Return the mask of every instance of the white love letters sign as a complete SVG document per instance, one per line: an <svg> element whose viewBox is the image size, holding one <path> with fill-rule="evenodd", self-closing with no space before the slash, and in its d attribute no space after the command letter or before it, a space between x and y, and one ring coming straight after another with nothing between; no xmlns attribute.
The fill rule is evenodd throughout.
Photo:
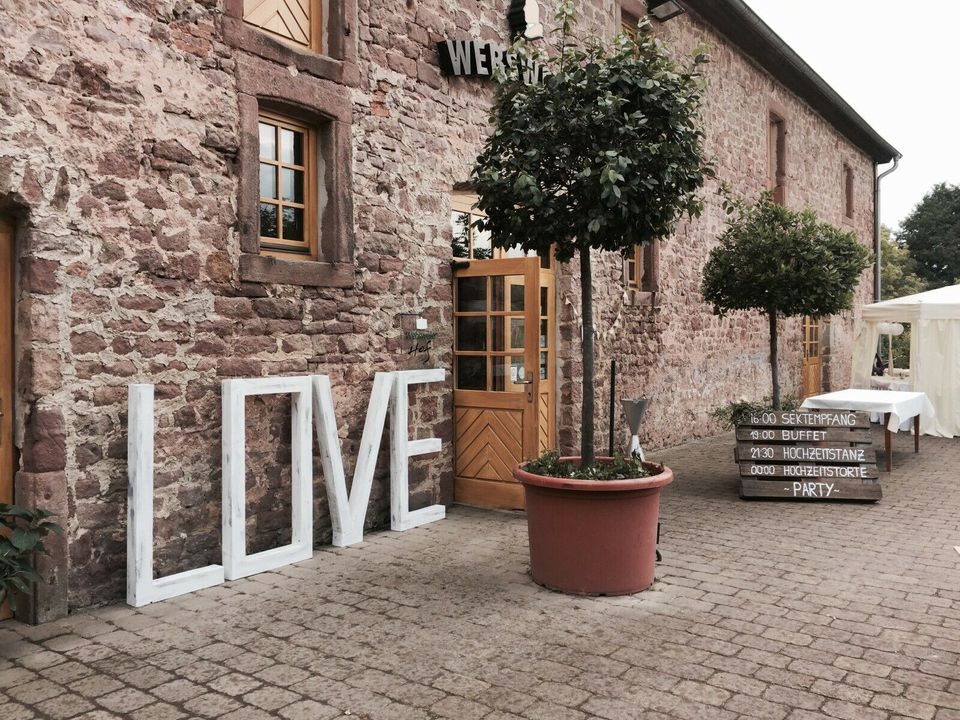
<svg viewBox="0 0 960 720"><path fill-rule="evenodd" d="M128 404L128 508L127 603L136 607L311 558L313 550L313 473L311 432L314 418L333 531L333 544L341 547L360 543L387 412L391 415L390 476L391 480L391 530L404 531L445 517L445 507L438 505L409 511L409 458L441 451L440 438L413 439L409 437L409 388L413 385L444 381L443 369L376 373L350 491L347 487L330 382L327 375L224 380L223 384L222 499L222 565L213 565L154 580L153 575L153 477L154 427L153 384L130 385ZM292 419L292 527L291 544L250 555L246 554L245 513L245 397L270 394L290 394Z"/></svg>

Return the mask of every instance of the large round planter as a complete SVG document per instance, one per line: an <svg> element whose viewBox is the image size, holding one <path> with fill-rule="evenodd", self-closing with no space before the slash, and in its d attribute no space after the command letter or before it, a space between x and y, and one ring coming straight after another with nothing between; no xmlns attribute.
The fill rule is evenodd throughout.
<svg viewBox="0 0 960 720"><path fill-rule="evenodd" d="M661 488L673 481L673 473L668 467L645 462L645 468L656 474L640 479L601 481L546 477L527 472L522 465L514 469L514 476L524 487L529 538L531 573L535 582L549 588L572 594L615 595L631 594L647 589L654 581L656 557L657 528ZM564 458L576 462L580 458Z"/></svg>

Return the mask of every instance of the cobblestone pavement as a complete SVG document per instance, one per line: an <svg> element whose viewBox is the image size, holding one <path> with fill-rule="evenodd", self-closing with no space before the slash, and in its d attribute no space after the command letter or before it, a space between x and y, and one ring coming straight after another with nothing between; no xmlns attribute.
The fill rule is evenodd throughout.
<svg viewBox="0 0 960 720"><path fill-rule="evenodd" d="M11 621L0 625L0 720L27 718L269 718L416 718L564 720L582 718L889 718L960 719L960 553L960 442L924 438L919 457L909 452L911 437L897 436L894 474L883 476L884 499L877 505L744 502L737 499L731 436L693 443L661 454L678 476L664 498L662 547L665 555L654 590L629 598L576 598L545 591L528 581L524 518L520 515L453 508L447 520L402 534L374 532L361 547L319 550L312 561L134 611L120 605L77 613L65 621L31 628Z"/></svg>

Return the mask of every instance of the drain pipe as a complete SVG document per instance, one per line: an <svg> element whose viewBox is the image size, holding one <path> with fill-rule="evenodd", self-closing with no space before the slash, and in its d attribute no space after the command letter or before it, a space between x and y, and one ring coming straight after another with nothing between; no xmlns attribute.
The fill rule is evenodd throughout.
<svg viewBox="0 0 960 720"><path fill-rule="evenodd" d="M893 157L893 166L877 176L876 171L880 167L875 164L874 209L874 249L875 259L874 282L874 302L881 302L881 231L880 208L880 183L883 178L897 170L902 155L898 153Z"/></svg>

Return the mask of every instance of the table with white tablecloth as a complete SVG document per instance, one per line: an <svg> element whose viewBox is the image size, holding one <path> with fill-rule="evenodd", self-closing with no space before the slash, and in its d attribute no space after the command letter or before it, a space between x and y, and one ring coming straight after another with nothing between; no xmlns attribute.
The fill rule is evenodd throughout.
<svg viewBox="0 0 960 720"><path fill-rule="evenodd" d="M919 452L920 418L934 418L935 410L925 393L888 390L849 389L810 397L803 402L802 407L816 409L865 411L883 414L885 427L885 444L887 471L892 469L892 441L891 432L896 432L905 421L914 420L915 452Z"/></svg>
<svg viewBox="0 0 960 720"><path fill-rule="evenodd" d="M881 376L871 376L870 381L871 389L911 392L912 390L912 383L909 377L901 377L885 375ZM903 420L899 428L900 431L910 431L913 423L913 418L908 418ZM878 412L870 412L870 419L871 423L883 423L883 414Z"/></svg>

